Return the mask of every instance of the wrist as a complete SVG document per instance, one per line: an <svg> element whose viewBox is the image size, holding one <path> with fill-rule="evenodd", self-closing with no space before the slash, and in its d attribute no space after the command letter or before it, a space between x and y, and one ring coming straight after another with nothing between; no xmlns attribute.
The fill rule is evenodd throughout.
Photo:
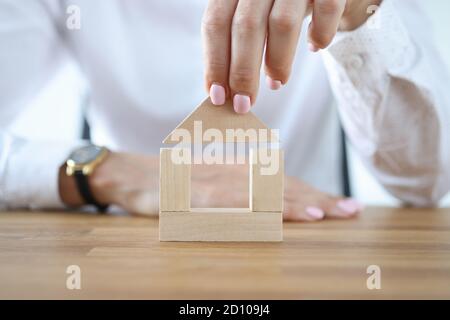
<svg viewBox="0 0 450 320"><path fill-rule="evenodd" d="M141 195L151 193L158 189L159 181L159 157L144 155L114 152L110 152L108 156L96 169L89 178L90 187L94 196L98 202L112 205L116 205L131 211L138 211L137 207L129 208L130 204L135 204L137 198Z"/></svg>
<svg viewBox="0 0 450 320"><path fill-rule="evenodd" d="M93 195L98 202L104 204L118 204L118 200L116 199L115 192L120 184L118 172L123 169L120 165L122 154L115 152L110 152L106 158L101 164L97 166L93 173L88 177L89 181L90 188Z"/></svg>
<svg viewBox="0 0 450 320"><path fill-rule="evenodd" d="M59 195L63 203L70 207L79 207L87 204L86 200L81 194L77 180L74 174L68 173L68 165L64 164L59 168L58 181ZM97 203L104 205L112 204L109 197L107 197L108 193L102 192L104 185L104 176L111 176L111 173L105 174L104 167L112 160L110 159L115 157L112 152L108 152L104 159L89 172L85 175L90 193Z"/></svg>
<svg viewBox="0 0 450 320"><path fill-rule="evenodd" d="M84 200L79 193L78 188L75 181L73 177L66 174L66 165L64 164L59 168L58 181L58 185L59 195L62 202L66 205L70 207L78 207L84 205Z"/></svg>
<svg viewBox="0 0 450 320"><path fill-rule="evenodd" d="M339 26L339 31L352 31L358 28L363 25L374 12L368 9L372 6L378 6L382 4L382 0L352 0L346 8L343 17Z"/></svg>

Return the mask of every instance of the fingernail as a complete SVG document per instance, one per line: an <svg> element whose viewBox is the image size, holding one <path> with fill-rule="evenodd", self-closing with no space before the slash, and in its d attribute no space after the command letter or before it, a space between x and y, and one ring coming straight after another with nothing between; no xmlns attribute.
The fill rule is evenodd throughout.
<svg viewBox="0 0 450 320"><path fill-rule="evenodd" d="M317 52L321 49L317 47L317 46L310 42L308 45L310 51L313 52Z"/></svg>
<svg viewBox="0 0 450 320"><path fill-rule="evenodd" d="M248 113L251 107L251 104L250 97L245 95L238 94L234 96L233 103L235 112L240 114L244 114Z"/></svg>
<svg viewBox="0 0 450 320"><path fill-rule="evenodd" d="M271 77L267 76L266 77L266 82L268 87L272 90L278 90L280 89L282 85L281 81L277 80L273 80Z"/></svg>
<svg viewBox="0 0 450 320"><path fill-rule="evenodd" d="M358 212L363 210L363 205L361 204L357 201L353 199L346 199L338 202L337 205L338 208L346 213L350 214L354 214Z"/></svg>
<svg viewBox="0 0 450 320"><path fill-rule="evenodd" d="M217 84L213 84L210 89L210 94L211 102L215 105L219 106L224 104L225 102L226 97L225 88L222 86Z"/></svg>
<svg viewBox="0 0 450 320"><path fill-rule="evenodd" d="M316 220L320 220L324 218L325 214L323 210L319 208L315 207L307 207L306 209L306 213L312 218Z"/></svg>

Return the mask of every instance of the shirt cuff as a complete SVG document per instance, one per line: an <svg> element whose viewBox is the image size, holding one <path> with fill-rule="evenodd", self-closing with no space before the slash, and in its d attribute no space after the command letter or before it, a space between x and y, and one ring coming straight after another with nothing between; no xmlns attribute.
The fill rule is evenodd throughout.
<svg viewBox="0 0 450 320"><path fill-rule="evenodd" d="M72 150L83 144L81 141L75 142L31 142L18 138L10 137L7 141L3 141L7 156L2 166L3 177L0 176L0 206L9 209L25 208L34 209L46 208L51 209L60 209L65 207L59 196L58 182L59 168L65 161Z"/></svg>

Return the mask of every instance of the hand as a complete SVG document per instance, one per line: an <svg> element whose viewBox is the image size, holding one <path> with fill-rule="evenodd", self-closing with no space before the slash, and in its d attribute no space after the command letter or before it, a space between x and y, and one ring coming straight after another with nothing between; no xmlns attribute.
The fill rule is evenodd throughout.
<svg viewBox="0 0 450 320"><path fill-rule="evenodd" d="M193 207L234 207L241 208L248 207L249 203L248 184L248 166L244 165L238 166L194 166L192 172L192 191L193 195L192 204ZM354 217L363 210L363 206L354 200L330 195L320 191L306 184L295 178L285 176L284 207L283 217L285 221L318 221L328 218L346 219ZM234 188L228 188L231 184Z"/></svg>
<svg viewBox="0 0 450 320"><path fill-rule="evenodd" d="M91 191L96 200L102 204L111 204L119 206L131 214L148 215L157 215L159 210L159 157L151 156L111 152L107 157L104 162L97 167L89 178L89 183ZM61 168L59 176L59 190L62 201L70 207L75 207L83 205L84 201L79 194L73 177L68 177L64 172L64 168Z"/></svg>
<svg viewBox="0 0 450 320"><path fill-rule="evenodd" d="M101 203L118 205L128 212L141 215L157 215L159 210L159 157L112 152L103 163L96 168L93 175L88 178L94 197ZM192 207L248 207L248 166L203 166L193 165L192 172ZM284 200L284 219L294 221L314 221L326 218L351 218L361 211L361 207L355 202L325 194L301 182L297 179L286 177ZM60 194L63 201L70 206L81 206L83 202L77 191L73 178L67 177L61 169L60 176ZM233 184L232 190L228 187Z"/></svg>
<svg viewBox="0 0 450 320"><path fill-rule="evenodd" d="M233 97L234 110L239 113L247 113L255 101L259 85L259 78L264 49L266 47L265 60L265 71L269 87L275 90L287 83L294 58L303 20L308 15L312 13L312 22L309 27L308 36L311 50L316 51L328 47L338 30L348 31L355 29L364 23L369 16L366 9L371 5L379 5L382 0L209 0L203 19L202 28L204 46L205 66L205 82L213 103L217 105L223 105L227 96Z"/></svg>

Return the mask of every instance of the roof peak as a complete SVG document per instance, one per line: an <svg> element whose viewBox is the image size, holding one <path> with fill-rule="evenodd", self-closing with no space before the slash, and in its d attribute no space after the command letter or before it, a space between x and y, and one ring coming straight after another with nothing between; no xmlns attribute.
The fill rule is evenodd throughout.
<svg viewBox="0 0 450 320"><path fill-rule="evenodd" d="M172 144L180 142L180 132L188 132L194 136L196 126L201 122L201 129L205 132L211 128L216 133L220 132L223 140L214 142L278 142L278 137L273 136L270 129L251 111L246 114L237 114L234 110L231 100L227 100L223 106L214 106L208 97L189 115L164 139L163 143L168 144ZM248 133L242 138L241 136L232 138L226 131L231 129L239 130L240 133ZM259 134L262 130L266 130L267 134ZM257 134L252 134L254 129Z"/></svg>

